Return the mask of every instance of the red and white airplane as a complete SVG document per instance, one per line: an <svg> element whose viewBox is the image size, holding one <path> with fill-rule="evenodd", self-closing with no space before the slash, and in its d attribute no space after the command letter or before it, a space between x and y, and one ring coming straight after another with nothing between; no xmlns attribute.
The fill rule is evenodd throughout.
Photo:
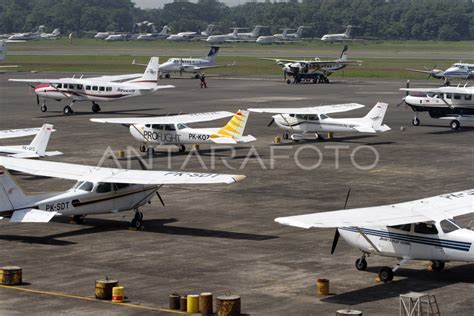
<svg viewBox="0 0 474 316"><path fill-rule="evenodd" d="M172 85L157 85L158 79L159 57L152 57L149 62L145 71L143 74L136 74L105 76L89 78L79 78L41 79L9 79L9 81L20 82L27 82L34 90L37 96L37 103L43 113L47 111L46 99L52 99L58 101L66 99L71 102L63 108L63 113L67 115L74 113L72 107L76 101L87 101L92 102L92 111L97 114L101 109L97 102L108 102L128 98L152 94L161 89L174 88ZM44 99L40 106L40 98Z"/></svg>

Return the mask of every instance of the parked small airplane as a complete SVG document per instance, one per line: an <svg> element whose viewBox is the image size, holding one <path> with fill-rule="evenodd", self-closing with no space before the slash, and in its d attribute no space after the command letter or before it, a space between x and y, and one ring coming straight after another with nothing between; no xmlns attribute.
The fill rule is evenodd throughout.
<svg viewBox="0 0 474 316"><path fill-rule="evenodd" d="M140 228L143 222L143 214L139 211L140 207L150 202L155 193L164 206L163 201L158 191L162 185L193 184L230 184L244 180L246 176L240 175L217 174L175 171L158 171L105 168L65 163L0 157L0 217L10 217L10 222L48 222L55 216L73 216L76 222L80 222L85 215L95 214L114 213L123 211L134 210L135 216L131 223L131 227ZM78 182L70 189L63 192L27 196L13 180L6 169L13 170L33 175L73 180Z"/></svg>
<svg viewBox="0 0 474 316"><path fill-rule="evenodd" d="M379 271L379 279L384 282L392 280L395 272L400 266L411 260L430 260L434 271L443 271L446 261L474 262L474 231L460 227L452 218L473 212L474 189L402 203L388 205L310 214L277 218L274 220L280 224L309 229L313 227L324 228L337 228L330 253L334 253L340 235L351 246L360 250L363 256L355 261L356 270L365 270L367 266L366 257L372 254L400 259L394 268L384 267Z"/></svg>
<svg viewBox="0 0 474 316"><path fill-rule="evenodd" d="M164 63L159 66L159 70L160 76L164 76L166 78L170 78L172 72L179 73L181 76L183 72L195 74L195 77L198 78L203 70L214 68L227 67L232 66L236 64L226 65L216 65L216 61L217 55L219 51L219 47L212 46L209 51L206 57L200 58L180 58L176 57L168 59L168 61Z"/></svg>
<svg viewBox="0 0 474 316"><path fill-rule="evenodd" d="M454 130L458 130L461 126L461 121L474 121L474 86L469 86L457 87L448 86L435 88L400 88L407 93L403 100L415 113L412 123L415 126L421 125L418 116L418 112L428 112L431 118L450 120L450 127Z"/></svg>
<svg viewBox="0 0 474 316"><path fill-rule="evenodd" d="M344 33L334 34L328 34L324 35L321 39L321 41L329 42L331 43L335 42L354 41L359 41L363 39L356 39L352 38L352 32L353 28L356 28L356 26L349 25L348 24Z"/></svg>
<svg viewBox="0 0 474 316"><path fill-rule="evenodd" d="M43 39L58 39L60 36L61 35L60 30L59 28L55 28L52 33L41 33L40 36Z"/></svg>
<svg viewBox="0 0 474 316"><path fill-rule="evenodd" d="M100 112L101 108L96 102L102 101L106 102L156 93L160 89L175 88L171 85L157 85L159 62L159 57L152 57L149 62L144 74L137 74L106 76L87 78L73 78L50 79L9 79L9 81L20 82L27 82L34 90L37 96L37 104L40 105L40 96L43 100L40 108L42 112L47 112L47 107L44 99L52 99L58 101L66 99L72 102L63 108L63 113L68 115L73 113L72 107L75 102L82 101L92 102L92 111L95 113Z"/></svg>
<svg viewBox="0 0 474 316"><path fill-rule="evenodd" d="M382 123L389 104L378 102L366 116L359 118L332 118L327 115L331 113L346 112L364 107L364 105L356 103L338 104L322 106L299 108L249 108L248 111L260 113L271 113L278 114L273 116L271 122L267 125L269 126L275 122L280 128L285 130L282 138L286 139L290 138L295 141L304 140L305 134L314 133L317 139L322 138L319 133L322 132L354 132L371 133L384 132L391 129L386 125Z"/></svg>
<svg viewBox="0 0 474 316"><path fill-rule="evenodd" d="M248 111L239 110L235 114L225 111L189 114L158 117L134 118L117 118L91 119L91 121L101 123L111 123L124 125L128 127L132 137L143 144L138 148L143 152L147 151L154 154L155 145L175 145L179 147L179 152L184 152L186 149L185 144L231 144L244 143L255 141L255 137L250 135L244 136L243 135L249 114ZM191 128L186 124L210 121L232 116L234 117L222 128Z"/></svg>
<svg viewBox="0 0 474 316"><path fill-rule="evenodd" d="M450 79L468 80L474 78L474 64L464 63L459 62L454 64L445 70L436 69L436 65L433 66L432 69L427 69L423 70L407 68L408 71L423 73L428 75L428 80L432 77L438 79L442 79L445 81L445 85L450 85Z"/></svg>
<svg viewBox="0 0 474 316"><path fill-rule="evenodd" d="M347 54L348 46L346 45L343 49L339 58L335 60L322 61L320 58L314 58L314 60L290 60L286 59L260 58L261 59L274 61L282 67L284 78L289 85L292 81L286 77L288 76L293 77L296 83L306 80L306 81L310 80L314 83L322 82L329 83L328 77L333 73L344 68L349 65L357 64L361 65L362 61L356 60L347 60Z"/></svg>
<svg viewBox="0 0 474 316"><path fill-rule="evenodd" d="M111 34L104 38L104 41L124 41L128 39L129 35L130 34L123 33L119 33L121 34Z"/></svg>
<svg viewBox="0 0 474 316"><path fill-rule="evenodd" d="M61 155L64 153L57 151L46 151L50 136L53 131L53 125L48 124L44 124L40 130L35 129L11 130L4 131L0 131L0 139L29 136L30 135L34 135L33 133L34 131L36 135L32 142L28 145L12 146L0 146L0 155L4 155L12 157L21 158L40 158L59 155Z"/></svg>
<svg viewBox="0 0 474 316"><path fill-rule="evenodd" d="M276 34L268 36L261 36L257 38L256 43L264 45L265 44L271 44L275 43L279 44L290 43L300 42L300 40L302 37L303 29L307 27L304 26L299 26L295 33L288 33L288 31L293 30L295 29L287 28L282 29L282 33L280 34Z"/></svg>
<svg viewBox="0 0 474 316"><path fill-rule="evenodd" d="M36 31L23 33L16 33L8 37L8 41L16 42L16 41L20 42L32 40L40 39L44 29L44 25L42 25L38 27Z"/></svg>
<svg viewBox="0 0 474 316"><path fill-rule="evenodd" d="M142 34L138 35L137 40L147 40L149 41L151 40L164 39L171 35L170 34L171 28L166 25L165 25L161 31L157 33L150 33Z"/></svg>
<svg viewBox="0 0 474 316"><path fill-rule="evenodd" d="M253 41L257 39L262 28L265 28L265 26L258 25L251 31L253 32L243 33L239 33L238 31L246 28L233 28L233 32L231 33L226 34L222 35L212 35L207 38L206 41L212 43L236 42Z"/></svg>
<svg viewBox="0 0 474 316"><path fill-rule="evenodd" d="M214 25L213 24L209 24L205 31L199 32L201 33L195 32L181 32L176 34L172 34L167 37L166 39L172 41L188 41L202 38L206 38L209 36L211 36L214 29Z"/></svg>
<svg viewBox="0 0 474 316"><path fill-rule="evenodd" d="M95 40L96 39L104 39L106 38L112 34L114 33L108 32L99 32L94 35Z"/></svg>
<svg viewBox="0 0 474 316"><path fill-rule="evenodd" d="M0 40L0 61L2 61L6 58L8 49L7 48L7 41L3 40ZM0 70L2 70L6 68L16 68L19 66L15 65L0 65Z"/></svg>

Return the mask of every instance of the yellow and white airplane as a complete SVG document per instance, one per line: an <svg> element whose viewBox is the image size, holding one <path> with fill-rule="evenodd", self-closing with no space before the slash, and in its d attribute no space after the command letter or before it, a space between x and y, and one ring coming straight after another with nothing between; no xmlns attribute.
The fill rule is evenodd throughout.
<svg viewBox="0 0 474 316"><path fill-rule="evenodd" d="M337 228L332 245L331 254L333 254L340 236L351 246L360 250L363 256L355 261L356 270L365 270L367 266L366 257L372 254L388 257L397 258L400 262L392 268L384 267L379 271L379 279L384 282L392 280L395 272L401 265L411 260L430 260L433 270L440 271L444 269L446 262L451 261L474 262L474 231L461 227L454 221L454 217L474 212L474 189L473 189L390 205L352 209L276 218L275 221L281 224L302 228Z"/></svg>
<svg viewBox="0 0 474 316"><path fill-rule="evenodd" d="M5 157L0 157L0 216L10 218L10 222L48 222L55 216L73 216L76 221L87 215L121 212L131 210L135 210L135 216L130 225L136 228L142 227L143 215L138 209L149 202L156 194L164 206L162 198L158 193L159 188L164 185L194 184L198 185L209 184L231 184L245 179L244 175L236 175L172 171L135 170L97 167L66 163L35 160L28 160ZM37 195L26 195L11 177L7 169L34 175L72 180L78 181L71 189L63 192L48 193Z"/></svg>
<svg viewBox="0 0 474 316"><path fill-rule="evenodd" d="M248 111L239 110L235 114L225 111L199 113L158 117L134 118L117 118L91 119L91 121L101 123L111 123L124 125L128 127L133 138L141 142L140 151L145 152L154 153L154 145L178 145L180 153L186 150L185 144L207 144L211 143L220 144L230 144L245 143L257 140L252 135L243 135L249 115ZM189 123L205 122L233 116L223 128L193 128L188 126Z"/></svg>

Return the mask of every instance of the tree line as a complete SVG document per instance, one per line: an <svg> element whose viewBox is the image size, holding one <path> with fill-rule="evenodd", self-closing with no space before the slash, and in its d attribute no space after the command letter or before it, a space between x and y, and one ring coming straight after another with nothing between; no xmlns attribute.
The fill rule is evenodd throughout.
<svg viewBox="0 0 474 316"><path fill-rule="evenodd" d="M131 0L1 0L0 5L0 33L7 33L29 31L40 25L45 25L47 29L60 28L63 34L73 32L79 35L99 31L133 32L135 23L146 20L154 23L158 29L167 24L174 32L204 30L208 23L215 24L221 33L229 33L231 27L252 27L258 24L269 26L265 31L268 35L279 32L281 28L305 25L304 37L320 37L324 34L344 32L344 25L356 25L355 35L359 37L370 37L384 39L445 40L474 40L474 2L469 0L290 0L286 2L250 2L234 7L230 7L216 0L199 0L195 3L179 0L165 5L160 9L138 9Z"/></svg>

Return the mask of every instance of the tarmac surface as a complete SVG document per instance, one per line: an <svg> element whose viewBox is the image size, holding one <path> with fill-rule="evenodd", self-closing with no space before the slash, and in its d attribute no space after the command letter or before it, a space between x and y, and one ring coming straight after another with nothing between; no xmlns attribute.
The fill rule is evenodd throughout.
<svg viewBox="0 0 474 316"><path fill-rule="evenodd" d="M393 315L399 312L399 294L415 291L435 293L442 315L473 315L474 264L447 263L448 270L439 273L426 271L428 262L411 262L398 270L393 282L384 284L374 281L381 266L395 266L396 260L374 256L369 258L367 271L357 271L353 265L360 253L340 240L334 255L329 255L335 229L301 229L283 226L273 222L276 217L342 209L347 191L351 187L348 208L365 207L395 203L473 188L474 154L472 143L474 127L465 126L459 131L451 131L447 122L420 115L422 126L411 126L412 111L404 106L396 107L404 95L398 91L405 82L345 79L326 85L288 85L279 80L257 80L208 78L209 89L200 89L198 80L186 79L161 80L161 84L173 84L177 88L161 91L156 95L101 104L102 112L94 116L88 103L76 103L74 115L66 117L62 113L63 102L48 101L49 111L42 114L36 105L35 95L27 85L8 82L7 78L35 78L35 74L1 74L0 79L0 129L36 127L45 122L52 123L57 131L52 135L49 150L63 151L65 156L53 157L58 161L96 165L108 147L115 151L138 145L122 126L92 123L88 119L96 117L147 116L220 110L234 111L251 107L291 107L350 102L363 103L366 107L340 116L363 116L379 100L390 104L385 121L393 130L375 135L340 133L332 140L315 140L310 136L303 142L272 145L273 139L282 133L275 125L267 127L271 115L251 113L245 134L256 136L257 142L234 147L202 145L198 155L179 154L174 147L162 147L153 159L153 170L167 169L193 171L244 174L248 179L232 185L168 186L160 189L166 208L156 199L142 209L145 219L143 231L127 230L134 212L89 216L84 224L70 224L66 218L58 218L46 224L10 224L7 220L0 223L0 266L13 264L22 267L24 285L14 288L0 287L0 315L123 315L170 314L159 309L168 308L168 294L211 292L216 296L229 292L242 297L242 312L253 315L334 315L336 310L349 307L363 311L364 315ZM106 277L119 280L125 289L128 304L116 305L93 300L95 280ZM69 181L16 174L15 178L28 193L67 190L74 184ZM329 278L331 296L316 297L316 278ZM28 144L30 139L4 140L2 144ZM219 127L225 124L225 119L195 126ZM473 218L472 214L459 219L466 226ZM115 166L113 160L105 159L105 166ZM135 158L132 162L133 168L139 168ZM52 79L63 74L48 74Z"/></svg>

